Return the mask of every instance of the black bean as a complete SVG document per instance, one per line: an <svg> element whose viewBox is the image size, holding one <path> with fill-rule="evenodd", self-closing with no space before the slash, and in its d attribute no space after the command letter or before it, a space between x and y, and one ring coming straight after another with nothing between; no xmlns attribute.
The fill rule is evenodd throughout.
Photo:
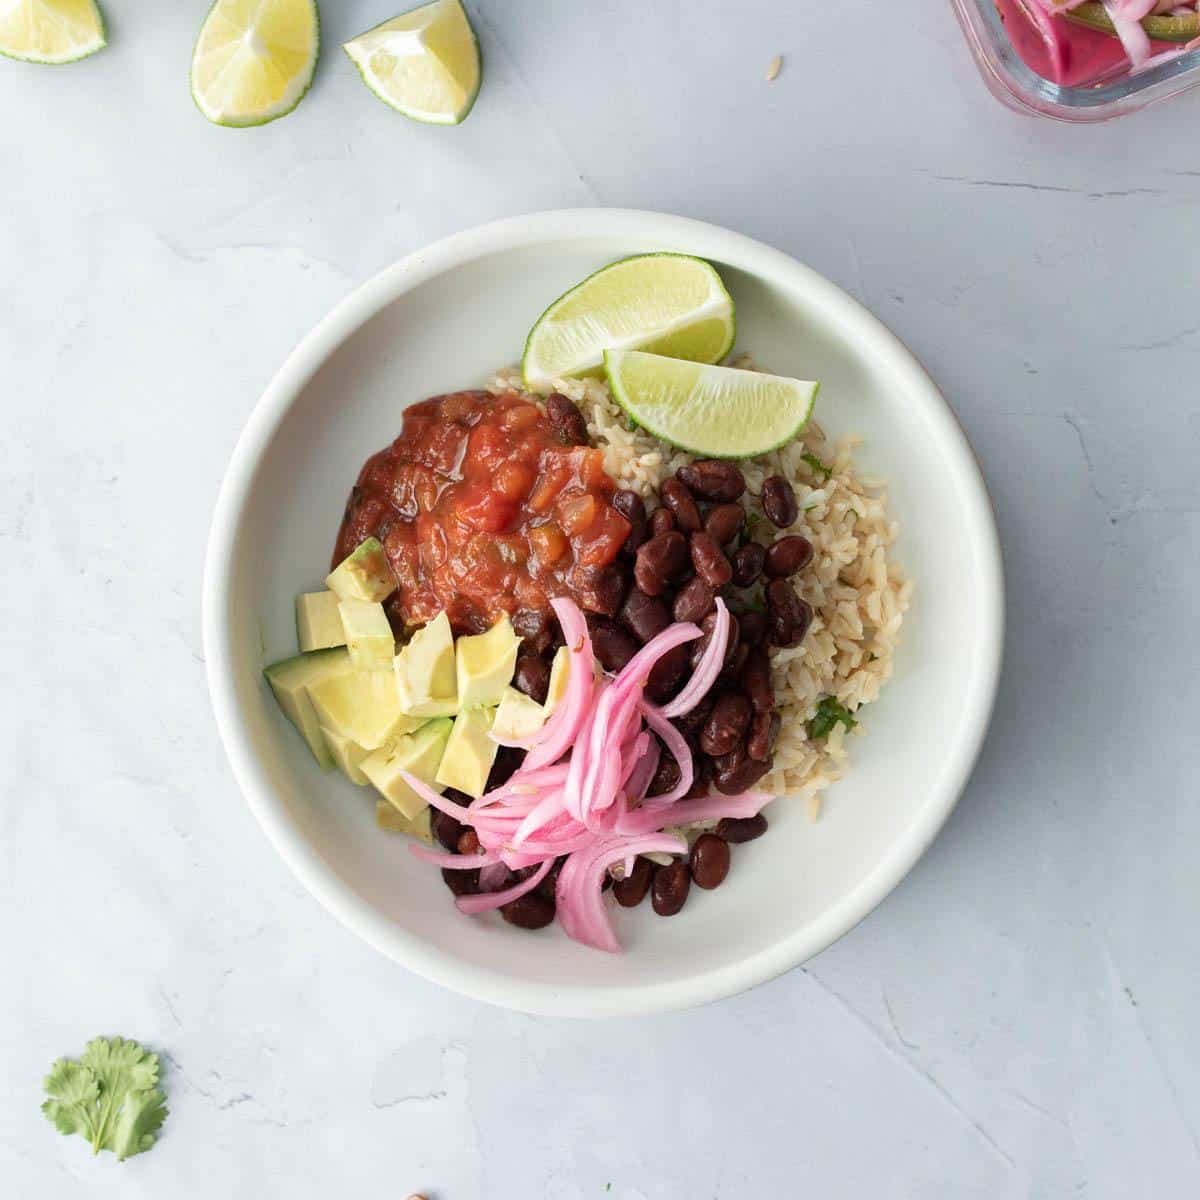
<svg viewBox="0 0 1200 1200"><path fill-rule="evenodd" d="M765 710L755 713L747 739L746 746L748 757L758 761L768 761L773 753L781 727L781 718L778 712Z"/></svg>
<svg viewBox="0 0 1200 1200"><path fill-rule="evenodd" d="M716 591L698 575L682 586L676 594L672 610L675 621L682 622L699 622L715 608Z"/></svg>
<svg viewBox="0 0 1200 1200"><path fill-rule="evenodd" d="M519 928L533 930L544 928L553 922L556 914L556 907L554 901L542 895L535 889L502 906L500 910L502 916L509 923Z"/></svg>
<svg viewBox="0 0 1200 1200"><path fill-rule="evenodd" d="M766 574L771 578L785 578L801 570L811 562L814 553L812 543L801 535L788 535L777 540L767 549L765 567Z"/></svg>
<svg viewBox="0 0 1200 1200"><path fill-rule="evenodd" d="M787 580L775 579L768 584L766 594L771 642L778 646L785 647L798 644L806 634L812 620L813 612L808 603L800 598Z"/></svg>
<svg viewBox="0 0 1200 1200"><path fill-rule="evenodd" d="M677 472L678 477L694 495L712 501L734 501L743 495L745 488L744 473L734 464L725 460L697 460L689 466L681 467Z"/></svg>
<svg viewBox="0 0 1200 1200"><path fill-rule="evenodd" d="M724 794L737 794L751 788L771 769L772 763L770 759L763 761L750 758L740 746L733 754L724 756L719 762L725 765L717 767L714 783L716 790Z"/></svg>
<svg viewBox="0 0 1200 1200"><path fill-rule="evenodd" d="M654 872L654 864L647 858L639 856L635 859L632 872L622 879L614 881L612 890L615 898L622 907L631 908L640 904L649 890Z"/></svg>
<svg viewBox="0 0 1200 1200"><path fill-rule="evenodd" d="M480 847L479 839L474 829L467 828L463 830L458 839L455 848L458 854L463 855L478 854Z"/></svg>
<svg viewBox="0 0 1200 1200"><path fill-rule="evenodd" d="M714 506L705 519L704 530L722 547L732 541L742 528L745 514L741 505L734 503L727 503Z"/></svg>
<svg viewBox="0 0 1200 1200"><path fill-rule="evenodd" d="M732 656L728 658L717 680L718 684L724 687L731 687L736 685L738 677L748 657L749 649L745 644L739 641L734 645Z"/></svg>
<svg viewBox="0 0 1200 1200"><path fill-rule="evenodd" d="M786 528L793 524L797 518L799 510L794 490L790 482L782 476L774 475L764 480L761 497L763 511L771 522L780 528Z"/></svg>
<svg viewBox="0 0 1200 1200"><path fill-rule="evenodd" d="M749 542L734 552L732 559L732 582L739 587L749 587L757 580L763 569L766 559L766 549L757 543Z"/></svg>
<svg viewBox="0 0 1200 1200"><path fill-rule="evenodd" d="M510 617L514 632L524 640L523 649L531 654L538 655L543 653L553 644L554 638L553 622L547 614L538 610L528 609L519 609Z"/></svg>
<svg viewBox="0 0 1200 1200"><path fill-rule="evenodd" d="M678 689L687 674L689 666L689 656L687 643L675 647L658 660L649 674L645 691L647 696L656 703L660 703L672 697Z"/></svg>
<svg viewBox="0 0 1200 1200"><path fill-rule="evenodd" d="M761 644L766 638L768 622L765 612L751 610L739 614L738 619L739 623L740 639L743 643L751 647Z"/></svg>
<svg viewBox="0 0 1200 1200"><path fill-rule="evenodd" d="M750 649L738 678L739 687L747 696L756 712L770 711L774 706L774 696L769 658L765 649L760 646L756 646Z"/></svg>
<svg viewBox="0 0 1200 1200"><path fill-rule="evenodd" d="M671 624L671 613L663 601L644 592L636 584L629 590L619 615L619 620L643 643L647 642Z"/></svg>
<svg viewBox="0 0 1200 1200"><path fill-rule="evenodd" d="M609 617L615 616L620 609L630 582L628 565L620 562L613 562L602 567L594 568L576 567L572 573L572 582L577 585L587 598L585 607Z"/></svg>
<svg viewBox="0 0 1200 1200"><path fill-rule="evenodd" d="M575 403L567 397L559 393L551 393L546 400L546 414L563 444L584 446L589 444L586 422Z"/></svg>
<svg viewBox="0 0 1200 1200"><path fill-rule="evenodd" d="M696 885L707 890L715 889L726 879L730 865L730 853L728 843L718 835L707 832L698 837L691 850L690 862L691 876Z"/></svg>
<svg viewBox="0 0 1200 1200"><path fill-rule="evenodd" d="M734 844L742 844L757 839L767 831L768 825L766 817L760 813L754 816L745 818L724 818L719 821L716 830L717 834L728 842Z"/></svg>
<svg viewBox="0 0 1200 1200"><path fill-rule="evenodd" d="M454 895L459 896L476 894L479 889L479 869L467 870L444 868L441 873L444 883Z"/></svg>
<svg viewBox="0 0 1200 1200"><path fill-rule="evenodd" d="M639 548L634 569L635 581L642 591L652 596L660 595L667 587L687 566L689 559L687 539L678 530L654 536Z"/></svg>
<svg viewBox="0 0 1200 1200"><path fill-rule="evenodd" d="M652 884L652 907L659 916L671 916L680 912L686 901L690 890L691 876L687 863L682 861L677 861L667 866L661 866L655 871Z"/></svg>
<svg viewBox="0 0 1200 1200"><path fill-rule="evenodd" d="M489 789L498 787L507 782L520 766L524 758L524 751L509 747L500 747L498 751L488 776L487 785Z"/></svg>
<svg viewBox="0 0 1200 1200"><path fill-rule="evenodd" d="M664 506L660 506L653 511L648 519L649 533L651 537L666 533L676 529L676 523L674 515L670 509Z"/></svg>
<svg viewBox="0 0 1200 1200"><path fill-rule="evenodd" d="M686 799L700 798L709 795L714 774L714 764L711 758L702 754L696 754L693 759L694 767L693 783L685 795Z"/></svg>
<svg viewBox="0 0 1200 1200"><path fill-rule="evenodd" d="M535 889L537 893L553 901L556 896L557 881L564 859L559 857Z"/></svg>
<svg viewBox="0 0 1200 1200"><path fill-rule="evenodd" d="M675 719L674 723L685 736L695 733L697 735L715 704L715 695L710 691L691 711Z"/></svg>
<svg viewBox="0 0 1200 1200"><path fill-rule="evenodd" d="M458 840L464 828L454 817L435 809L431 814L431 830L436 840L446 849L451 852L456 852ZM465 802L470 803L469 796Z"/></svg>
<svg viewBox="0 0 1200 1200"><path fill-rule="evenodd" d="M621 670L639 650L639 643L628 631L607 618L593 617L588 621L593 652L605 670L615 673Z"/></svg>
<svg viewBox="0 0 1200 1200"><path fill-rule="evenodd" d="M676 787L680 781L681 775L681 769L676 759L669 752L663 751L660 756L656 769L647 790L647 796L654 796L666 794Z"/></svg>
<svg viewBox="0 0 1200 1200"><path fill-rule="evenodd" d="M732 575L731 564L718 543L707 533L703 531L691 534L690 553L692 564L698 576L716 590L730 582Z"/></svg>
<svg viewBox="0 0 1200 1200"><path fill-rule="evenodd" d="M513 687L538 703L543 703L547 695L551 670L550 664L542 657L529 654L522 654L517 659L513 679Z"/></svg>
<svg viewBox="0 0 1200 1200"><path fill-rule="evenodd" d="M631 529L622 547L622 554L626 557L631 557L648 536L647 514L643 500L637 493L627 490L618 490L613 496L611 501L612 507L630 523Z"/></svg>
<svg viewBox="0 0 1200 1200"><path fill-rule="evenodd" d="M671 510L674 515L677 528L684 533L692 533L700 530L702 526L700 515L695 499L685 485L678 478L667 478L660 486L660 497L664 506Z"/></svg>
<svg viewBox="0 0 1200 1200"><path fill-rule="evenodd" d="M705 753L715 757L729 753L740 744L750 724L753 712L750 700L740 692L724 692L717 700L713 710L700 732L700 747Z"/></svg>

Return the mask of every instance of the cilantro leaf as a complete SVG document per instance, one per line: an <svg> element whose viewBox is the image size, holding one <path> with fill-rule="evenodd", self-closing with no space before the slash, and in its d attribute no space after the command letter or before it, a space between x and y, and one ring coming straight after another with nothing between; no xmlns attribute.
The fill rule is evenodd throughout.
<svg viewBox="0 0 1200 1200"><path fill-rule="evenodd" d="M44 1085L48 1098L41 1107L44 1114L63 1135L78 1134L88 1140L95 1154L104 1148L117 1154L119 1161L151 1148L168 1112L163 1093L157 1088L159 1073L158 1058L132 1040L96 1038L89 1042L80 1060L61 1058L54 1063Z"/></svg>
<svg viewBox="0 0 1200 1200"><path fill-rule="evenodd" d="M762 519L759 513L752 510L746 513L743 527L738 536L737 543L739 548L753 540L753 535L755 530Z"/></svg>
<svg viewBox="0 0 1200 1200"><path fill-rule="evenodd" d="M837 723L842 723L848 731L854 728L858 723L847 708L842 705L832 696L826 696L818 703L816 715L808 722L807 731L810 739L817 740L827 737Z"/></svg>
<svg viewBox="0 0 1200 1200"><path fill-rule="evenodd" d="M801 459L816 473L823 475L823 481L827 481L831 478L832 472L832 467L825 464L813 453L807 451L801 454Z"/></svg>

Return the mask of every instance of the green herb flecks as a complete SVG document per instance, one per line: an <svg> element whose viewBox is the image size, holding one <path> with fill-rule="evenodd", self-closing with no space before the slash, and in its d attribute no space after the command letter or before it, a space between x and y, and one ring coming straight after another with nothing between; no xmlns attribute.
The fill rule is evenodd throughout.
<svg viewBox="0 0 1200 1200"><path fill-rule="evenodd" d="M78 1134L90 1142L94 1154L107 1149L122 1160L151 1148L167 1114L164 1094L158 1089L159 1073L158 1058L132 1040L97 1038L88 1043L80 1060L61 1058L54 1063L43 1084L48 1097L41 1107L44 1114L63 1135Z"/></svg>
<svg viewBox="0 0 1200 1200"><path fill-rule="evenodd" d="M762 519L759 513L752 511L747 511L742 529L739 534L737 540L739 548L747 544L753 540L753 536L755 531Z"/></svg>
<svg viewBox="0 0 1200 1200"><path fill-rule="evenodd" d="M816 455L807 451L801 454L801 458L815 473L819 474L823 477L823 481L828 481L832 475L833 468L823 463Z"/></svg>
<svg viewBox="0 0 1200 1200"><path fill-rule="evenodd" d="M818 703L816 715L808 722L807 728L809 739L818 740L826 738L837 723L842 723L848 731L852 730L858 723L848 709L831 696L826 696Z"/></svg>

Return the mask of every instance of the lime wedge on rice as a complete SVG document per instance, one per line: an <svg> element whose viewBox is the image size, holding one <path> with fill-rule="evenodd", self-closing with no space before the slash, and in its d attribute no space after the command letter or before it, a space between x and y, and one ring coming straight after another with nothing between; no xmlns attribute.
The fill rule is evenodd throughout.
<svg viewBox="0 0 1200 1200"><path fill-rule="evenodd" d="M658 253L626 258L603 268L557 299L541 316L528 336L522 366L525 385L531 389L546 388L557 378L601 374L604 351L635 349L705 363L717 362L731 350L735 334L734 304L715 269L706 261L682 254Z"/></svg>
<svg viewBox="0 0 1200 1200"><path fill-rule="evenodd" d="M193 97L204 116L217 125L242 127L262 125L292 112L300 102L312 83L319 52L319 17L315 0L216 0L202 27L193 54L191 80Z"/></svg>
<svg viewBox="0 0 1200 1200"><path fill-rule="evenodd" d="M61 64L77 61L103 48L107 44L103 18L94 0L0 0L0 54L25 61L44 64Z"/></svg>
<svg viewBox="0 0 1200 1200"><path fill-rule="evenodd" d="M455 125L467 118L479 91L481 76L480 56L475 34L460 0L436 0L382 24L344 44L344 49L358 69L364 82L382 101L403 114L424 123Z"/></svg>
<svg viewBox="0 0 1200 1200"><path fill-rule="evenodd" d="M605 352L604 362L611 393L632 420L657 437L691 453L716 458L750 458L779 447L795 438L809 419L819 386L816 382L767 375L753 371L688 362L643 352L617 350Z"/></svg>

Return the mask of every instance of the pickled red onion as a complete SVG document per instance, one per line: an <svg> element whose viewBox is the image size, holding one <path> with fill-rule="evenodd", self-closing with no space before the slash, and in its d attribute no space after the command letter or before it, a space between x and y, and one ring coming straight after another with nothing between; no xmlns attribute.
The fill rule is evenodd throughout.
<svg viewBox="0 0 1200 1200"><path fill-rule="evenodd" d="M455 902L459 910L469 915L497 909L531 891L538 886L550 870L553 863L553 859L546 859L531 876L506 889L485 894L458 897Z"/></svg>
<svg viewBox="0 0 1200 1200"><path fill-rule="evenodd" d="M662 715L669 719L685 715L694 709L714 684L723 666L731 629L731 618L724 601L718 597L716 601L717 617L711 638L689 681L674 699L662 707Z"/></svg>

